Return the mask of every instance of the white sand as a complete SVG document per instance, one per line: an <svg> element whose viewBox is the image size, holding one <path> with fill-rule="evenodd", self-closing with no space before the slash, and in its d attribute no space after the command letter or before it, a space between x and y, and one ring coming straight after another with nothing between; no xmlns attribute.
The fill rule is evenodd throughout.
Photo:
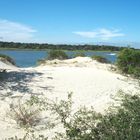
<svg viewBox="0 0 140 140"><path fill-rule="evenodd" d="M110 70L111 65L101 64L87 57L84 58L80 57L77 58L63 61L55 60L51 61L47 61L45 65L42 65L35 68L17 69L13 68L13 72L14 71L29 73L39 73L32 77L28 77L28 83L26 82L27 86L33 93L38 94L42 94L42 93L51 99L56 99L57 96L59 100L60 99L66 99L69 91L73 93L72 100L73 98L74 105L73 109L76 111L79 107L84 105L88 107L93 106L97 112L104 113L104 110L107 109L112 102L111 96L116 95L117 91L122 90L127 92L134 91L132 92L137 93L136 82L129 78L125 77ZM9 124L9 119L5 118L6 121L0 120L0 135L1 139L5 137L16 135L22 135L23 130L15 128L15 124ZM8 104L14 99L10 97L5 97L5 99L0 101L0 117L4 119L6 110L8 109ZM18 91L14 91L12 97L23 96L28 99L29 94L23 94ZM12 90L8 89L6 90L1 90L0 93L6 93ZM9 65L5 66L2 61L0 64L0 68L4 66L9 68ZM49 135L52 136L52 134L50 131ZM9 69L12 69L11 65Z"/></svg>

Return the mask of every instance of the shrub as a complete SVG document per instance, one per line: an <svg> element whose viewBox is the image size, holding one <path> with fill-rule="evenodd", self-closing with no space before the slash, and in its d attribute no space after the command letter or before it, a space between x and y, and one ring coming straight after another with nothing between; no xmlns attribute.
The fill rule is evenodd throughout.
<svg viewBox="0 0 140 140"><path fill-rule="evenodd" d="M83 52L79 52L75 54L74 57L85 57L85 54Z"/></svg>
<svg viewBox="0 0 140 140"><path fill-rule="evenodd" d="M93 58L93 59L99 62L104 63L109 63L109 62L106 58L102 56L95 55L91 57Z"/></svg>
<svg viewBox="0 0 140 140"><path fill-rule="evenodd" d="M15 120L17 124L21 127L27 128L30 127L35 126L39 121L40 108L36 106L35 101L36 101L39 99L33 96L29 99L31 100L27 100L25 103L21 103L20 99L18 103L18 104L13 103L11 104L10 105L10 113L6 114L12 119Z"/></svg>
<svg viewBox="0 0 140 140"><path fill-rule="evenodd" d="M138 78L139 76L140 78L140 51L132 49L127 48L125 49L124 49L118 54L117 63L118 68L124 73L128 74L132 74L133 76Z"/></svg>
<svg viewBox="0 0 140 140"><path fill-rule="evenodd" d="M15 65L15 64L14 60L10 57L6 55L2 54L0 54L0 56L1 60L5 62L6 61L10 62L11 64Z"/></svg>
<svg viewBox="0 0 140 140"><path fill-rule="evenodd" d="M117 108L117 112L111 111L106 115L103 118L102 116L101 122L98 123L97 128L98 132L100 132L99 138L102 139L120 139L125 140L123 139L135 140L140 138L140 117L139 119L140 113L140 97L137 95L133 95L123 94L120 101L122 102L121 106L120 106Z"/></svg>
<svg viewBox="0 0 140 140"><path fill-rule="evenodd" d="M68 59L68 58L67 54L63 51L59 50L51 50L48 55L48 59L52 60L53 59L58 59L63 60L64 59Z"/></svg>

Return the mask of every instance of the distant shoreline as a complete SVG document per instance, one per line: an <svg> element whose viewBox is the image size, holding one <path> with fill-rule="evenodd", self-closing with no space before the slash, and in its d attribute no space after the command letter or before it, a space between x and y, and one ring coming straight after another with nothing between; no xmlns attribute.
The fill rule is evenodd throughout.
<svg viewBox="0 0 140 140"><path fill-rule="evenodd" d="M14 50L17 49L38 50L46 50L50 49L59 50L76 51L78 50L79 51L119 51L125 48L127 47L121 46L106 45L86 44L74 44L76 45L68 44L50 44L46 43L42 44L36 43L26 43L8 42L4 42L0 41L0 49L10 49Z"/></svg>
<svg viewBox="0 0 140 140"><path fill-rule="evenodd" d="M14 50L19 51L48 51L53 49L29 49L17 48L19 49L15 48L0 48L0 52L2 50L6 50L6 51L10 50L11 51L13 50L16 51ZM70 50L62 49L60 50L67 51L80 52L116 52L116 53L120 51L115 51L107 50L109 51L105 50Z"/></svg>

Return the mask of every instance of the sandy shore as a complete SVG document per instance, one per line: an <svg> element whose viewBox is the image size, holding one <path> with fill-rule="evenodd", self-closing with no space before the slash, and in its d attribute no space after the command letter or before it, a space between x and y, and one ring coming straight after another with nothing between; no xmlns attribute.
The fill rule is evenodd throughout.
<svg viewBox="0 0 140 140"><path fill-rule="evenodd" d="M33 68L17 68L4 64L0 61L0 67L4 67L8 69L9 73L8 72L9 77L6 82L5 86L1 87L0 94L1 94L0 107L0 139L12 136L17 135L19 136L23 134L23 130L17 128L14 122L6 118L6 111L8 111L9 103L19 97L27 98L31 95L29 93L40 95L41 93L51 99L55 100L56 98L61 99L66 99L69 92L72 92L73 94L72 98L74 103L73 108L76 111L79 107L84 105L88 107L93 106L95 109L95 111L103 113L105 112L105 109L107 109L113 101L110 96L114 96L120 90L124 90L122 91L137 93L137 86L135 81L129 78L123 76L115 72L110 70L112 66L108 64L102 64L95 61L87 57L83 58L78 56L78 58L67 60L61 61L57 60L51 61L47 61L46 64ZM50 130L47 134L51 136L52 134Z"/></svg>

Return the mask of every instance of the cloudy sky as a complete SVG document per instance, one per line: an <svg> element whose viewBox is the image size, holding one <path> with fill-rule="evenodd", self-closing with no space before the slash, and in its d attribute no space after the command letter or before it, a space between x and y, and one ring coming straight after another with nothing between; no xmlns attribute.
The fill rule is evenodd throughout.
<svg viewBox="0 0 140 140"><path fill-rule="evenodd" d="M139 33L140 25L140 1L138 0L0 0L0 40L3 41L28 42L59 43L79 43L102 42L123 42L121 41L140 42L140 31Z"/></svg>

